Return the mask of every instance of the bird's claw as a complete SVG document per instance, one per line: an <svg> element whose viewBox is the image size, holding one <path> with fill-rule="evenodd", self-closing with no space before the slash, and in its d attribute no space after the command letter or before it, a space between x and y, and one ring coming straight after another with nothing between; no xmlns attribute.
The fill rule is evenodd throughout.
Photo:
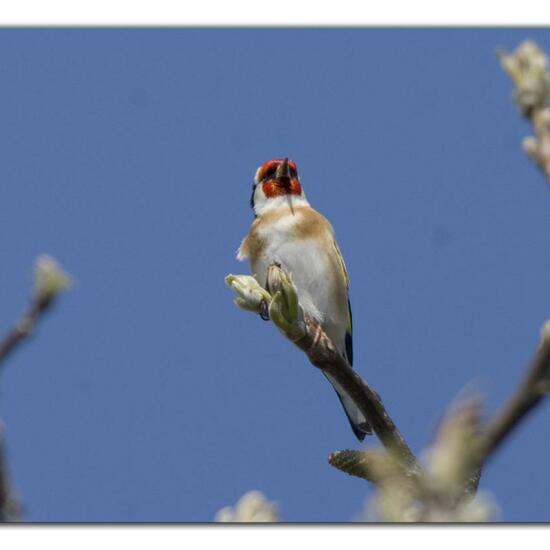
<svg viewBox="0 0 550 550"><path fill-rule="evenodd" d="M269 306L268 302L265 299L261 301L259 314L262 320L266 321L270 321L269 310Z"/></svg>

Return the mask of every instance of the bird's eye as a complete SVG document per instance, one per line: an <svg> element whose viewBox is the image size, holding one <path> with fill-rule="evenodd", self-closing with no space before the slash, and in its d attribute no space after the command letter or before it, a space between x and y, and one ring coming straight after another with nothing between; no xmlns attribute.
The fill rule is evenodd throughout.
<svg viewBox="0 0 550 550"><path fill-rule="evenodd" d="M272 166L274 167L271 167L264 173L262 177L262 181L264 181L268 179L273 177L275 175L277 168L277 166Z"/></svg>

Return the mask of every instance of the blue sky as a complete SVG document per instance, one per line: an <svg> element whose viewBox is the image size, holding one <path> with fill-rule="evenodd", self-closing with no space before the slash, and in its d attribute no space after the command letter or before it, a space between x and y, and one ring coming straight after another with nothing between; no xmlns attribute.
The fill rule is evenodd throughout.
<svg viewBox="0 0 550 550"><path fill-rule="evenodd" d="M33 259L43 251L55 256L77 281L39 328L34 340L14 355L1 377L0 414L6 424L11 470L31 521L207 521L252 488L278 503L287 521L349 521L360 513L372 487L331 468L326 459L332 450L359 448L328 382L272 326L235 308L223 278L228 273L248 272L248 266L235 261L235 252L253 217L248 205L254 169L266 159L288 156L296 160L309 201L333 222L351 279L356 369L376 388L413 449L420 452L429 442L446 405L467 386L484 392L490 415L513 391L536 345L541 324L550 316L549 270L550 197L546 183L520 150L520 140L531 132L511 101L511 85L495 58L496 47L512 48L529 36L550 52L549 30L495 29L48 29L0 30L0 190L3 208L0 220L0 327L5 331L27 303ZM505 521L550 521L546 403L509 440L486 468L481 487L495 494Z"/></svg>

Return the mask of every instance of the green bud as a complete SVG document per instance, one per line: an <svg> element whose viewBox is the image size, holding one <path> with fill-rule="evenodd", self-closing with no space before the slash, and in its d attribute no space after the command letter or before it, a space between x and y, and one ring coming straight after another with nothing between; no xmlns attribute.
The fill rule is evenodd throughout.
<svg viewBox="0 0 550 550"><path fill-rule="evenodd" d="M53 257L46 255L41 255L36 260L34 268L34 292L39 299L48 299L71 286L71 278L61 267Z"/></svg>
<svg viewBox="0 0 550 550"><path fill-rule="evenodd" d="M254 277L246 275L231 275L225 276L225 282L232 290L236 292L237 296L234 301L237 306L245 310L257 313L261 311L262 302L269 303L271 300L271 296L257 281Z"/></svg>

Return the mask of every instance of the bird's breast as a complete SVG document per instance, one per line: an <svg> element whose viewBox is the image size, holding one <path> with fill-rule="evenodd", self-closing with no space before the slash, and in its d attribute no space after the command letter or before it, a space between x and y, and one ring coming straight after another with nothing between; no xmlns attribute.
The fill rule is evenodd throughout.
<svg viewBox="0 0 550 550"><path fill-rule="evenodd" d="M330 289L333 284L326 255L320 247L318 243L312 240L289 240L274 238L265 244L263 253L256 260L251 262L252 270L261 285L265 285L268 267L274 262L278 263L281 267L291 275L298 292L299 300L304 310L322 323L329 306L330 298Z"/></svg>
<svg viewBox="0 0 550 550"><path fill-rule="evenodd" d="M256 234L256 240L259 245L250 255L251 268L259 283L265 286L268 266L274 262L278 263L283 269L291 274L298 293L299 300L305 312L321 323L341 323L341 319L347 318L347 289L340 267L329 224L317 227L318 231L312 231L311 221L297 215L288 216L260 229Z"/></svg>

